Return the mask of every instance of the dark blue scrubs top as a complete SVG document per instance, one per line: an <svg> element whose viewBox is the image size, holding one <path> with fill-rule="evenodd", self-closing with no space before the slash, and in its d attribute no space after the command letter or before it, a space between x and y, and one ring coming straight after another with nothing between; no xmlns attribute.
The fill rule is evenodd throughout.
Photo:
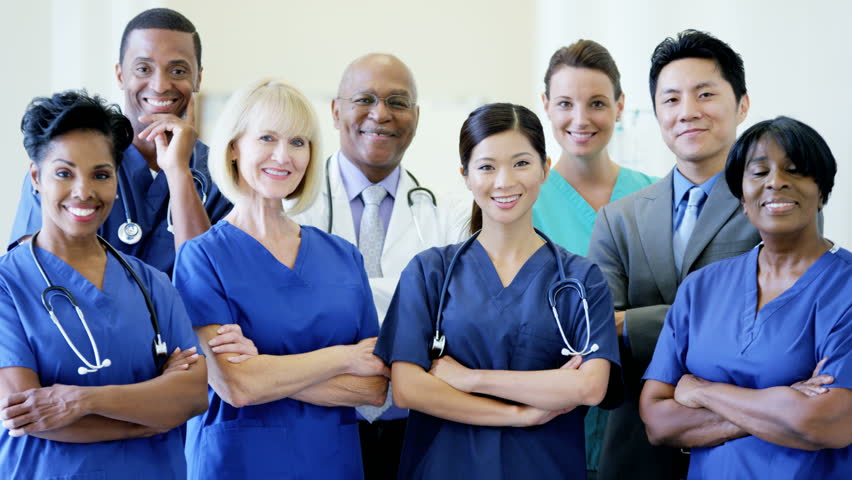
<svg viewBox="0 0 852 480"><path fill-rule="evenodd" d="M476 240L461 256L454 269L444 310L442 330L447 340L446 353L469 368L528 371L560 368L569 358L560 354L564 345L546 298L548 287L558 280L556 261L550 248L544 245L528 259L508 287L504 287L488 255ZM586 477L583 424L586 407L580 407L541 426L526 428L476 426L452 422L411 409L398 478L413 479L490 479L547 478L582 479ZM388 365L398 361L414 363L428 371L432 363L429 356L441 288L448 265L460 245L428 249L416 256L403 272L383 325L376 352ZM567 276L579 279L586 286L591 324L591 343L597 343L601 348L584 359L603 358L611 361L611 376L620 384L619 356L613 317L613 305L606 281L597 267L585 259L556 247ZM573 289L565 289L558 297L560 318L568 340L575 349L582 349L586 339L586 323L580 298Z"/></svg>

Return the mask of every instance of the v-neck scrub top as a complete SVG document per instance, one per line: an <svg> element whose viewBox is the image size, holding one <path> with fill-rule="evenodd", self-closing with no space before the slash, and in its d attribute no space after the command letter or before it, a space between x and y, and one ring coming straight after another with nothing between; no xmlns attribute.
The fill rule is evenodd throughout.
<svg viewBox="0 0 852 480"><path fill-rule="evenodd" d="M378 321L361 255L351 243L311 227L302 226L300 247L292 270L282 264L261 244L247 233L225 221L220 221L204 234L185 243L178 252L174 277L175 284L187 303L189 314L195 326L235 323L241 326L244 335L254 341L260 354L279 355L301 354L334 345L351 344L378 334ZM186 449L189 479L231 478L268 478L306 479L313 478L358 479L363 477L359 437L354 407L323 407L288 398L237 409L224 401L210 388L208 412L188 421Z"/></svg>
<svg viewBox="0 0 852 480"><path fill-rule="evenodd" d="M154 332L144 298L136 282L113 255L107 254L102 291L62 260L36 245L35 253L53 284L67 288L75 298L84 315L102 359L109 359L112 365L81 376L76 370L83 365L51 320L41 301L41 293L47 286L31 255L29 243L13 248L0 261L0 367L23 367L35 371L42 386L61 384L85 386L121 385L147 381L159 375L152 351ZM0 478L147 479L184 479L186 472L180 428L146 438L92 443L70 443L47 440L28 435L14 439L4 429L0 434ZM165 274L130 256L124 256L150 293L157 314L161 332L170 352L179 346L183 351L197 345L197 338L192 329L181 299ZM66 299L53 297L55 315L75 346L89 362L94 363L94 353L89 339L74 309Z"/></svg>
<svg viewBox="0 0 852 480"><path fill-rule="evenodd" d="M523 371L557 369L569 359L560 354L564 345L546 298L548 287L558 280L556 260L550 248L544 245L527 260L508 287L504 287L492 262L479 242L475 241L464 251L454 267L443 314L442 329L447 341L445 353L469 368ZM411 409L402 454L399 479L488 479L547 478L584 479L586 475L583 430L584 407L579 407L540 426L527 428L476 426L452 422ZM376 347L376 354L389 365L397 361L411 362L427 370L431 367L430 350L441 289L448 266L461 244L432 249L417 255L403 271ZM611 362L611 376L620 380L619 357L613 318L613 303L605 280L597 266L556 246L567 276L579 279L586 287L591 325L591 343L597 343L601 348L583 359L603 358ZM582 349L586 338L586 323L578 293L566 288L558 297L558 308L566 336L576 349Z"/></svg>
<svg viewBox="0 0 852 480"><path fill-rule="evenodd" d="M586 201L555 169L551 169L545 183L541 188L538 198L533 207L533 224L558 244L574 254L583 256L587 255L597 213ZM659 179L625 167L621 167L609 202L617 200L656 182Z"/></svg>
<svg viewBox="0 0 852 480"><path fill-rule="evenodd" d="M836 248L823 254L790 288L758 310L757 262L761 245L742 255L719 261L689 275L678 291L675 301L668 313L651 363L644 377L675 385L683 374L690 373L707 380L753 389L787 386L810 377L815 366L822 358L829 357L821 371L836 378L827 388L852 388L852 255L848 250ZM692 448L688 479L735 479L770 478L774 480L809 478L852 478L852 447L807 451L775 445L752 435L714 447Z"/></svg>

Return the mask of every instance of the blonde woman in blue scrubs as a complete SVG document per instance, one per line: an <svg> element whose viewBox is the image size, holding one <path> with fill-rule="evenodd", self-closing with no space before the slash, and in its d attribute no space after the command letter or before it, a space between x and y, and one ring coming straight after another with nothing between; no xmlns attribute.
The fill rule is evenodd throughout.
<svg viewBox="0 0 852 480"><path fill-rule="evenodd" d="M624 107L624 96L620 83L620 74L613 58L603 46L591 40L580 40L569 46L561 48L554 53L545 76L545 91L542 95L543 104L552 125L554 136L562 148L561 156L548 177L533 208L533 224L557 243L573 253L586 256L598 210L605 205L654 183L658 179L616 164L611 159L607 148ZM587 469L591 478L596 471L607 414L597 408L591 408L585 420Z"/></svg>

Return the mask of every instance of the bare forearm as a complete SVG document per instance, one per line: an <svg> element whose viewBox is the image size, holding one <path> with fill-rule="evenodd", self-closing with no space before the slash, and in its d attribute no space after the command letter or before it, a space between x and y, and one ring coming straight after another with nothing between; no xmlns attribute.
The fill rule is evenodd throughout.
<svg viewBox="0 0 852 480"><path fill-rule="evenodd" d="M210 228L211 224L197 191L191 172L187 168L173 171L166 172L169 190L173 232L176 250L186 241L199 236Z"/></svg>
<svg viewBox="0 0 852 480"><path fill-rule="evenodd" d="M200 359L186 370L166 373L148 381L127 385L113 385L98 387L81 387L82 402L87 413L100 415L117 420L133 423L161 430L168 430L181 424L193 416L203 413L207 407L206 370L204 359Z"/></svg>
<svg viewBox="0 0 852 480"><path fill-rule="evenodd" d="M750 389L722 383L711 383L697 391L696 400L703 407L709 409L753 435L771 443L792 448L811 450L826 448L841 448L849 444L849 426L852 419L848 405L849 391L841 388L812 398L789 387L784 386L762 389Z"/></svg>
<svg viewBox="0 0 852 480"><path fill-rule="evenodd" d="M475 381L472 391L501 398L547 410L556 410L572 408L582 405L594 406L602 401L605 395L608 381L609 367L607 360L598 360L605 363L605 367L596 369L584 367L580 369L561 369L533 371L475 370L473 374Z"/></svg>
<svg viewBox="0 0 852 480"><path fill-rule="evenodd" d="M49 431L35 432L29 435L39 438L70 443L91 443L147 437L164 432L163 430L95 415L87 415L71 425Z"/></svg>
<svg viewBox="0 0 852 480"><path fill-rule="evenodd" d="M210 384L214 389L226 402L237 407L261 404L285 398L293 397L307 389L339 375L348 373L346 356L339 345L301 354L279 356L271 355L260 355L239 364L224 364L228 355L219 355L216 359L220 364L210 377Z"/></svg>
<svg viewBox="0 0 852 480"><path fill-rule="evenodd" d="M383 376L377 376L363 377L346 374L336 376L326 381L312 385L293 395L290 398L320 406L354 406L369 405L380 406L384 403L387 393L387 378Z"/></svg>
<svg viewBox="0 0 852 480"><path fill-rule="evenodd" d="M641 413L649 440L653 444L684 448L717 446L730 440L747 436L747 432L719 415L709 410L702 408L695 409L682 406L673 399L655 401L651 406L642 408Z"/></svg>
<svg viewBox="0 0 852 480"><path fill-rule="evenodd" d="M477 396L459 391L440 379L424 371L414 364L401 370L397 361L392 368L392 382L394 386L394 400L397 407L414 409L436 417L461 423L484 426L525 426L522 421L519 407L496 400Z"/></svg>

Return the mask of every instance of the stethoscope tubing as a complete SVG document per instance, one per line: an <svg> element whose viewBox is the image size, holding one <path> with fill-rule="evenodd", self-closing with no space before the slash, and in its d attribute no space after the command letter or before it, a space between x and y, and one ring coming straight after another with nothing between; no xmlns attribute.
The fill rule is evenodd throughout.
<svg viewBox="0 0 852 480"><path fill-rule="evenodd" d="M119 177L118 194L122 202L126 221L119 226L118 235L119 239L124 243L128 245L138 244L146 232L142 231L141 225L132 220L131 212L137 210L132 208L128 201L132 201L129 188L124 174L123 169L119 168L118 177ZM207 207L209 185L203 174L190 166L190 171L194 181L200 188L199 196L203 206ZM167 231L173 233L170 204L168 203L166 213ZM198 159L197 144L193 149L193 158ZM128 232L134 232L129 235Z"/></svg>
<svg viewBox="0 0 852 480"><path fill-rule="evenodd" d="M591 337L590 322L587 297L584 285L576 278L567 278L564 269L559 253L554 243L543 233L536 228L535 233L543 239L553 254L556 262L559 280L548 288L546 297L565 347L561 352L563 356L587 355L598 350L598 345L594 344L589 348ZM556 306L557 293L567 288L574 289L578 294L582 303L586 326L586 339L584 347L579 351L574 349L568 340L561 323ZM438 310L435 319L435 332L431 350L434 356L439 357L443 355L446 347L446 338L441 331L443 319L443 311L453 272L457 263L462 255L471 245L480 233L481 229L470 236L458 249L449 263L442 285L439 300Z"/></svg>
<svg viewBox="0 0 852 480"><path fill-rule="evenodd" d="M73 294L67 288L53 284L38 258L35 249L36 240L40 230L33 234L29 245L31 256L36 266L47 286L41 293L41 301L51 320L58 328L66 342L78 358L89 370L80 367L77 372L81 374L97 371L101 368L110 366L111 362L107 359L101 362L99 350L83 313ZM105 240L97 235L98 240L108 253L113 255L118 261L122 267L132 278L137 285L144 298L154 332L153 352L155 364L159 370L161 363L167 356L167 346L163 341L156 311L149 292L136 272L121 254ZM64 297L73 307L87 334L95 357L95 363L90 363L74 344L61 324L55 313L51 300L57 296ZM53 291L54 295L50 296Z"/></svg>
<svg viewBox="0 0 852 480"><path fill-rule="evenodd" d="M436 197L430 189L421 186L417 178L409 170L403 169L415 184L414 188L409 189L406 196L408 205L411 212L417 234L422 246L426 246L418 220L413 210L415 202L413 194L422 193L427 194L430 199L433 209L437 209L437 202ZM326 158L325 167L325 179L327 195L327 222L326 233L332 233L334 223L334 213L330 175L330 166L331 156Z"/></svg>

